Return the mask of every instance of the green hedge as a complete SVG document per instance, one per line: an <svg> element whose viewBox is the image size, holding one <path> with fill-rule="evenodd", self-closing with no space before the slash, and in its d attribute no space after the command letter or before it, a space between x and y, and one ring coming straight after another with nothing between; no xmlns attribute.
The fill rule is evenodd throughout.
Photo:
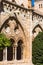
<svg viewBox="0 0 43 65"><path fill-rule="evenodd" d="M38 64L33 64L36 65L43 65L43 64L37 63Z"/></svg>
<svg viewBox="0 0 43 65"><path fill-rule="evenodd" d="M40 32L33 41L32 44L32 58L33 64L39 65L37 64L40 63L40 65L43 65L43 32Z"/></svg>

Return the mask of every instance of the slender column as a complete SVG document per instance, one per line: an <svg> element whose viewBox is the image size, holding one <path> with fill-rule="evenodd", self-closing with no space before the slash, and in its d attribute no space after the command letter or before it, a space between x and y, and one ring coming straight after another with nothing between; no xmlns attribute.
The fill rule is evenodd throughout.
<svg viewBox="0 0 43 65"><path fill-rule="evenodd" d="M15 59L16 61L17 51L17 44L16 42L14 46L15 50Z"/></svg>
<svg viewBox="0 0 43 65"><path fill-rule="evenodd" d="M33 65L32 60L32 12L30 15L30 64Z"/></svg>
<svg viewBox="0 0 43 65"><path fill-rule="evenodd" d="M6 61L7 59L7 46L6 48Z"/></svg>
<svg viewBox="0 0 43 65"><path fill-rule="evenodd" d="M3 60L6 61L7 61L7 46L3 51Z"/></svg>

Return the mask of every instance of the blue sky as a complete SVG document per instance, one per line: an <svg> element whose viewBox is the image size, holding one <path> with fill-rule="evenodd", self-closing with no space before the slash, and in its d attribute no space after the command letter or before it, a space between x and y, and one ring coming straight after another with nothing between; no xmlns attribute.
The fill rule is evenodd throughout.
<svg viewBox="0 0 43 65"><path fill-rule="evenodd" d="M35 0L32 0L32 6L34 6L34 4Z"/></svg>

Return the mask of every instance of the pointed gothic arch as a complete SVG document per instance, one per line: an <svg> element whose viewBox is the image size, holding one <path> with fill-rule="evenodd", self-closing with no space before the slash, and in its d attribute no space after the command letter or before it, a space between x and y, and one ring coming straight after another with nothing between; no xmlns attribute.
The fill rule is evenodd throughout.
<svg viewBox="0 0 43 65"><path fill-rule="evenodd" d="M19 24L25 36L24 30L21 24L18 20L17 16L13 17L15 16L10 16L10 17L6 19L0 28L0 32L1 32L3 28L9 21L10 20L15 20L15 21L17 25L15 29L18 27L18 23ZM15 15L16 15L16 14L15 13Z"/></svg>
<svg viewBox="0 0 43 65"><path fill-rule="evenodd" d="M39 27L41 30L42 32L43 30L42 28L39 24L35 26L32 32L34 34L36 28Z"/></svg>
<svg viewBox="0 0 43 65"><path fill-rule="evenodd" d="M43 31L43 29L39 24L35 26L32 32L32 40L34 40L34 39L38 34L38 33Z"/></svg>
<svg viewBox="0 0 43 65"><path fill-rule="evenodd" d="M2 25L0 29L0 32L2 32L2 31L4 27L6 28L8 26L8 27L11 27L9 26L9 23L8 23L10 19L12 23L12 20L15 20L16 24L17 24L17 27L15 29L18 28L18 24L20 26L24 36L25 37L25 33L24 30L21 24L16 17L13 16L10 16L9 18L7 17L7 20L5 20L5 22ZM23 39L19 38L17 44L18 44L18 47L17 47L17 55L16 55L16 58L17 60L21 60L22 59L22 55L24 55L22 54L22 43L25 43L22 41ZM14 55L13 55L13 47L12 46L11 47L7 47L7 59L9 61L13 60L13 59L15 59L15 51L14 51ZM14 39L13 37L9 37ZM21 44L18 44L20 42ZM13 42L12 39L11 40ZM20 52L20 55L19 55ZM15 48L14 49L15 50ZM6 24L7 24L7 25ZM6 26L5 25L6 25Z"/></svg>

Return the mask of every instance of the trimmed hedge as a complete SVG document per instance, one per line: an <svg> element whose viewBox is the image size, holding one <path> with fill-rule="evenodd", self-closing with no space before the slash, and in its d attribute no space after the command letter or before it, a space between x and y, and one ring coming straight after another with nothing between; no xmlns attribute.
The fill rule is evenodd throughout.
<svg viewBox="0 0 43 65"><path fill-rule="evenodd" d="M36 65L43 65L43 64L37 63L38 64L33 64Z"/></svg>
<svg viewBox="0 0 43 65"><path fill-rule="evenodd" d="M40 32L33 41L32 44L32 60L33 64L39 65L37 64L42 65L43 65L43 32Z"/></svg>

